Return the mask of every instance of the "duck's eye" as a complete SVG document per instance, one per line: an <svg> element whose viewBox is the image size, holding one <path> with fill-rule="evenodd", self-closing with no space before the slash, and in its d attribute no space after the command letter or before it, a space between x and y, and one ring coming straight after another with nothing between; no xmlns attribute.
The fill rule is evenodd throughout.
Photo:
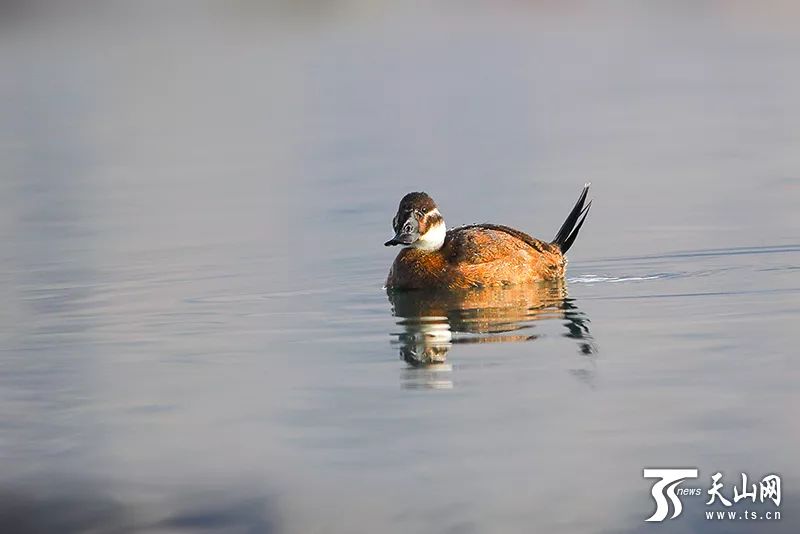
<svg viewBox="0 0 800 534"><path fill-rule="evenodd" d="M405 233L410 233L412 230L412 228L410 224L406 224L408 225L405 225L404 230Z"/></svg>

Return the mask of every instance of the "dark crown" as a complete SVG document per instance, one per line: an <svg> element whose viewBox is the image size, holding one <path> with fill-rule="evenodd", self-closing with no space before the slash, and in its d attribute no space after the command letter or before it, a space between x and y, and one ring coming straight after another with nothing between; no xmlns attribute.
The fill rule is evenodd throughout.
<svg viewBox="0 0 800 534"><path fill-rule="evenodd" d="M405 195L401 201L398 210L399 213L408 213L413 211L417 211L422 214L425 214L437 208L436 204L430 196L423 192L412 192Z"/></svg>

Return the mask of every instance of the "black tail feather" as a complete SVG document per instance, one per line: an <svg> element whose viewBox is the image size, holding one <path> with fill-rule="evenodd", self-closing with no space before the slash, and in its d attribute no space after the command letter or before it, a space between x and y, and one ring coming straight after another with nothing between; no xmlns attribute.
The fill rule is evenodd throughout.
<svg viewBox="0 0 800 534"><path fill-rule="evenodd" d="M586 199L590 185L587 183L584 187L580 196L577 202L558 232L552 243L558 246L563 253L566 253L576 238L580 229L584 222L592 203L591 201L586 204Z"/></svg>

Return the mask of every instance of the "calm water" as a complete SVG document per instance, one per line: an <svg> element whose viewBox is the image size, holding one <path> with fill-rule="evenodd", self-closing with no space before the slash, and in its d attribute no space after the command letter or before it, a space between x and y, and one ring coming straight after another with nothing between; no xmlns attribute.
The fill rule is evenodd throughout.
<svg viewBox="0 0 800 534"><path fill-rule="evenodd" d="M612 12L509 4L497 9L405 9L348 3L299 10L242 3L207 11L112 7L87 14L24 11L0 33L0 338L0 532L442 532L645 532L654 507L642 467L699 467L701 478L685 486L709 488L711 473L724 472L728 498L742 471L756 478L775 471L783 477L782 522L710 522L703 519L705 497L684 498L684 515L660 526L662 532L798 531L800 367L795 330L800 319L800 37L797 8L714 3L654 10L631 2ZM573 249L565 283L453 295L388 295L381 287L396 250L383 247L400 196L422 188L436 198L449 225L488 221L516 226L542 238L552 238L587 179L593 182L594 207Z"/></svg>

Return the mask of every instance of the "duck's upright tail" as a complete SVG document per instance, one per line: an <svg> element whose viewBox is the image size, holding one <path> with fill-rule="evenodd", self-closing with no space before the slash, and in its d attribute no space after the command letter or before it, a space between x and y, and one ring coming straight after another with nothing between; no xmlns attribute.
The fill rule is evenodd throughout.
<svg viewBox="0 0 800 534"><path fill-rule="evenodd" d="M586 199L591 183L585 184L581 194L577 202L558 232L552 243L560 248L562 253L566 253L571 246L584 222L592 202L586 203Z"/></svg>

